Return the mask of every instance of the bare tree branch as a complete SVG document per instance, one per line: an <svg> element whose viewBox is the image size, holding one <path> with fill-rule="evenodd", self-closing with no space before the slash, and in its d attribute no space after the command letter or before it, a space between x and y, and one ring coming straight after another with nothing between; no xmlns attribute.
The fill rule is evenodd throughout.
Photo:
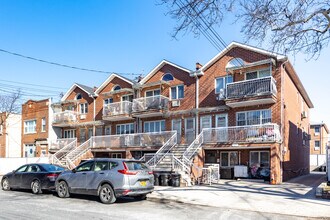
<svg viewBox="0 0 330 220"><path fill-rule="evenodd" d="M19 106L18 102L21 96L21 93L19 89L18 91L9 95L0 95L0 125L4 125L4 124L6 120L11 114L18 113L20 109L20 104Z"/></svg>

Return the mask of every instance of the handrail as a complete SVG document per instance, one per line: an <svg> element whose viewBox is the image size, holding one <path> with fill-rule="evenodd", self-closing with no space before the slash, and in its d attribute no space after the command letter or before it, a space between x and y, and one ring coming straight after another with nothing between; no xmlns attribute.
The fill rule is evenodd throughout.
<svg viewBox="0 0 330 220"><path fill-rule="evenodd" d="M77 145L77 138L74 138L71 142L62 148L52 155L52 163L56 162L55 161L59 164L64 165L61 161L61 159L65 157L69 152L69 151ZM57 156L62 155L59 157Z"/></svg>
<svg viewBox="0 0 330 220"><path fill-rule="evenodd" d="M91 148L91 142L94 137L93 135L92 137L77 147L72 151L68 154L66 156L67 161L68 161L71 166L74 165L74 162L85 153Z"/></svg>
<svg viewBox="0 0 330 220"><path fill-rule="evenodd" d="M157 95L155 96L143 97L135 99L133 99L132 112L137 112L149 110L156 110L167 109L168 107L169 98L161 95Z"/></svg>
<svg viewBox="0 0 330 220"><path fill-rule="evenodd" d="M113 116L123 114L130 114L132 110L132 105L133 103L129 101L120 101L122 102L118 102L106 104L103 107L103 116Z"/></svg>
<svg viewBox="0 0 330 220"><path fill-rule="evenodd" d="M199 149L203 142L203 132L204 128L202 131L196 138L188 147L184 153L183 156L188 157L186 158L191 159L197 150ZM190 155L189 152L193 149L192 153ZM197 147L194 147L195 146Z"/></svg>

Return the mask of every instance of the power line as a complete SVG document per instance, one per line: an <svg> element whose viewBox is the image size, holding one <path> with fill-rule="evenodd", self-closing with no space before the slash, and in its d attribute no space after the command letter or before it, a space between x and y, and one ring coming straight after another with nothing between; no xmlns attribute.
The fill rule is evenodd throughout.
<svg viewBox="0 0 330 220"><path fill-rule="evenodd" d="M71 68L72 69L85 71L92 72L102 73L109 74L114 73L114 72L98 70L92 69L84 68L62 64L55 62L45 60L28 56L9 51L8 50L0 49L0 52L6 53L12 55L36 61L44 63L58 66L67 68ZM139 75L141 74L127 73L119 73L117 74L130 75Z"/></svg>
<svg viewBox="0 0 330 220"><path fill-rule="evenodd" d="M4 80L0 79L0 81L12 83L26 85L35 86L48 88L61 89L66 89L68 88L60 87L56 87L47 85L33 84L20 82L14 81Z"/></svg>

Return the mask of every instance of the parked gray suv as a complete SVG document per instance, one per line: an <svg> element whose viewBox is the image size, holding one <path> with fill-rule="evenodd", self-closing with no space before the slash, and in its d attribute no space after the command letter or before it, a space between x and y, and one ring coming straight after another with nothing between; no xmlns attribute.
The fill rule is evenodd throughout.
<svg viewBox="0 0 330 220"><path fill-rule="evenodd" d="M89 160L81 164L71 171L65 171L57 178L55 186L58 196L62 198L69 197L70 193L77 194L87 194L99 196L102 203L110 204L115 202L117 197L128 196L132 196L135 198L140 200L145 199L147 194L152 192L154 188L154 181L153 172L143 162L134 160L106 158L99 158L90 160Z"/></svg>

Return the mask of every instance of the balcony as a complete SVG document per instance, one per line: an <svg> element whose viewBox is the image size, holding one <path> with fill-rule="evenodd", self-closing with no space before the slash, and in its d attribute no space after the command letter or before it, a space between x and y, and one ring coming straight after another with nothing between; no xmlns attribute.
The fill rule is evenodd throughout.
<svg viewBox="0 0 330 220"><path fill-rule="evenodd" d="M64 138L60 139L50 140L49 145L49 151L54 152L58 151L59 150L76 140L76 138Z"/></svg>
<svg viewBox="0 0 330 220"><path fill-rule="evenodd" d="M121 102L111 103L103 106L103 120L112 121L118 121L132 119L131 115L133 103L128 101L123 101Z"/></svg>
<svg viewBox="0 0 330 220"><path fill-rule="evenodd" d="M54 113L53 118L52 125L56 127L64 127L68 126L73 125L78 122L78 113L75 111L66 110L66 111Z"/></svg>
<svg viewBox="0 0 330 220"><path fill-rule="evenodd" d="M133 100L132 113L133 116L141 118L151 117L162 116L168 110L169 98L160 95L156 95L158 96L144 97L136 99Z"/></svg>
<svg viewBox="0 0 330 220"><path fill-rule="evenodd" d="M277 93L276 86L276 82L273 77L265 77L261 78L231 83L227 84L226 91L226 105L233 108L247 106L261 105L268 104L272 104L276 102L276 97Z"/></svg>
<svg viewBox="0 0 330 220"><path fill-rule="evenodd" d="M140 133L132 134L111 135L101 136L94 136L91 143L91 147L94 152L99 150L103 151L106 149L111 150L109 149L128 148L139 148L137 149L146 148L150 149L154 148L158 148L164 145L175 133L175 131L165 131L161 132Z"/></svg>
<svg viewBox="0 0 330 220"><path fill-rule="evenodd" d="M243 126L223 127L213 128L209 128L203 129L203 144L228 143L266 143L279 142L281 139L279 125L271 123L256 125Z"/></svg>

